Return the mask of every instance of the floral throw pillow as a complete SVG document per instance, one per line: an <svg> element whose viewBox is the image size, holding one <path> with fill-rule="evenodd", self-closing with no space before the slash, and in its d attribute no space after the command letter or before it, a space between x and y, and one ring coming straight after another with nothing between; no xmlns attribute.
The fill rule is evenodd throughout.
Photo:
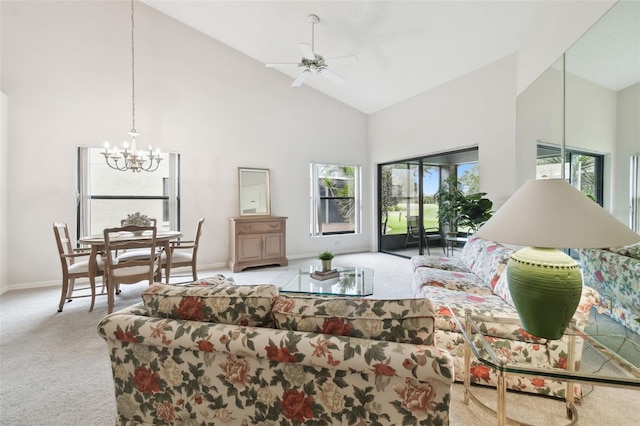
<svg viewBox="0 0 640 426"><path fill-rule="evenodd" d="M150 316L158 317L258 327L272 327L271 305L278 294L277 287L270 285L206 285L186 286L160 284L156 283L147 288L142 294L142 300Z"/></svg>
<svg viewBox="0 0 640 426"><path fill-rule="evenodd" d="M290 330L356 337L395 342L429 345L434 344L434 333L435 313L430 301L426 299L411 299L389 300L364 299L344 297L327 298L315 297L293 297L281 295L276 300L272 309L276 328Z"/></svg>

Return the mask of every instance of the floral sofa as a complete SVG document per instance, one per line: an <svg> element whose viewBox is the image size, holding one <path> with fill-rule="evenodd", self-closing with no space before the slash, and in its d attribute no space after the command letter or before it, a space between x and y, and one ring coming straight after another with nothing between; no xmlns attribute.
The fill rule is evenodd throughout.
<svg viewBox="0 0 640 426"><path fill-rule="evenodd" d="M454 358L456 380L463 381L465 341L452 317L451 309L462 322L467 308L474 316L518 318L508 287L506 268L512 250L499 244L472 236L463 248L459 258L452 258L429 256L417 256L412 258L414 273L412 280L412 287L416 296L430 299L436 311L436 346L451 353ZM518 326L491 321L478 323L486 334L495 353L507 357L510 361L531 363L539 367L551 367L566 368L568 341L566 337L560 340L548 340L531 335ZM506 380L509 389L562 398L566 395L566 385L558 381L509 375ZM585 327L590 309L600 300L596 291L583 285L582 297L574 318L581 329ZM480 363L472 357L471 383L492 386L497 386L497 376L494 370ZM581 340L576 347L575 367L579 368L582 350ZM575 394L581 396L580 385L575 385Z"/></svg>
<svg viewBox="0 0 640 426"><path fill-rule="evenodd" d="M105 317L98 326L99 334L106 340L112 364L117 410L116 424L244 425L359 424L378 425L407 424L449 424L450 393L454 375L452 358L447 351L433 346L434 309L428 300L379 300L346 298L288 297L271 285L241 286L217 276L184 286L155 284L143 293L143 302Z"/></svg>
<svg viewBox="0 0 640 426"><path fill-rule="evenodd" d="M636 245L603 249L583 249L579 250L583 274L584 284L597 290L601 297L598 310L607 315L636 333L640 334L640 324L636 320L640 315L640 243Z"/></svg>

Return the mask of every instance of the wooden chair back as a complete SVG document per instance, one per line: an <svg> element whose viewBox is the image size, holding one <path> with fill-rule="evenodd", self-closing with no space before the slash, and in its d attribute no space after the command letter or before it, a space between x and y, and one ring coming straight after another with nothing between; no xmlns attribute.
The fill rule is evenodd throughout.
<svg viewBox="0 0 640 426"><path fill-rule="evenodd" d="M160 265L159 259L161 253L157 250L156 239L158 229L154 226L142 226L129 225L122 227L108 228L103 231L105 247L105 273L109 298L108 312L112 313L115 293L120 284L130 284L142 281L147 281L152 284L156 275L159 271ZM117 256L118 252L130 250L143 251L150 255L137 257L123 261L119 260ZM138 237L139 232L145 234Z"/></svg>

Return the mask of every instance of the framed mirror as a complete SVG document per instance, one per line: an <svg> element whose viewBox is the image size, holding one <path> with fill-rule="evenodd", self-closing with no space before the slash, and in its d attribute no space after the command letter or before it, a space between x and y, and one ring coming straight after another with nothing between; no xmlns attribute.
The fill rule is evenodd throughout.
<svg viewBox="0 0 640 426"><path fill-rule="evenodd" d="M239 190L240 216L253 215L271 215L270 202L270 198L269 169L244 168L240 166L239 171Z"/></svg>

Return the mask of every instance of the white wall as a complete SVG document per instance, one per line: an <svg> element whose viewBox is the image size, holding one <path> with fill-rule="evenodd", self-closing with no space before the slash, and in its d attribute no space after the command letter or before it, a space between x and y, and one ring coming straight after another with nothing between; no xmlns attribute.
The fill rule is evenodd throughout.
<svg viewBox="0 0 640 426"><path fill-rule="evenodd" d="M271 168L272 214L288 216L287 243L289 257L314 255L326 248L342 251L370 250L371 213L367 199L363 235L314 239L309 238L309 162L314 161L367 164L367 116L308 87L290 88L291 79L184 25L138 2L136 6L136 126L142 146L151 143L167 151L176 150L182 154L182 222L184 234L193 235L198 217L206 217L199 260L202 266L223 264L227 260L228 217L238 215L238 193L237 170L238 166ZM129 2L42 2L2 2L2 89L10 101L8 142L9 220L7 240L12 249L8 259L8 284L13 287L57 282L61 275L51 227L54 221L67 221L75 230L75 149L78 145L101 146L104 140L123 140L131 125ZM364 169L363 183L370 188L370 174Z"/></svg>
<svg viewBox="0 0 640 426"><path fill-rule="evenodd" d="M624 223L629 225L630 205L630 180L629 175L631 155L640 155L640 82L617 92L617 121L616 156L614 160L612 183L613 205L612 214Z"/></svg>
<svg viewBox="0 0 640 426"><path fill-rule="evenodd" d="M375 164L474 146L479 146L480 187L499 207L515 190L515 109L516 93L515 54L395 105L370 116L369 123L370 156L373 164L371 173L375 173Z"/></svg>
<svg viewBox="0 0 640 426"><path fill-rule="evenodd" d="M521 93L532 83L602 16L618 1L615 0L579 1L555 0L547 0L542 4L526 38L522 43L517 54L517 94Z"/></svg>
<svg viewBox="0 0 640 426"><path fill-rule="evenodd" d="M0 294L4 293L8 288L7 246L8 220L7 216L8 208L8 200L7 171L8 165L7 156L8 134L7 136L8 120L8 101L7 97L4 93L0 92Z"/></svg>

